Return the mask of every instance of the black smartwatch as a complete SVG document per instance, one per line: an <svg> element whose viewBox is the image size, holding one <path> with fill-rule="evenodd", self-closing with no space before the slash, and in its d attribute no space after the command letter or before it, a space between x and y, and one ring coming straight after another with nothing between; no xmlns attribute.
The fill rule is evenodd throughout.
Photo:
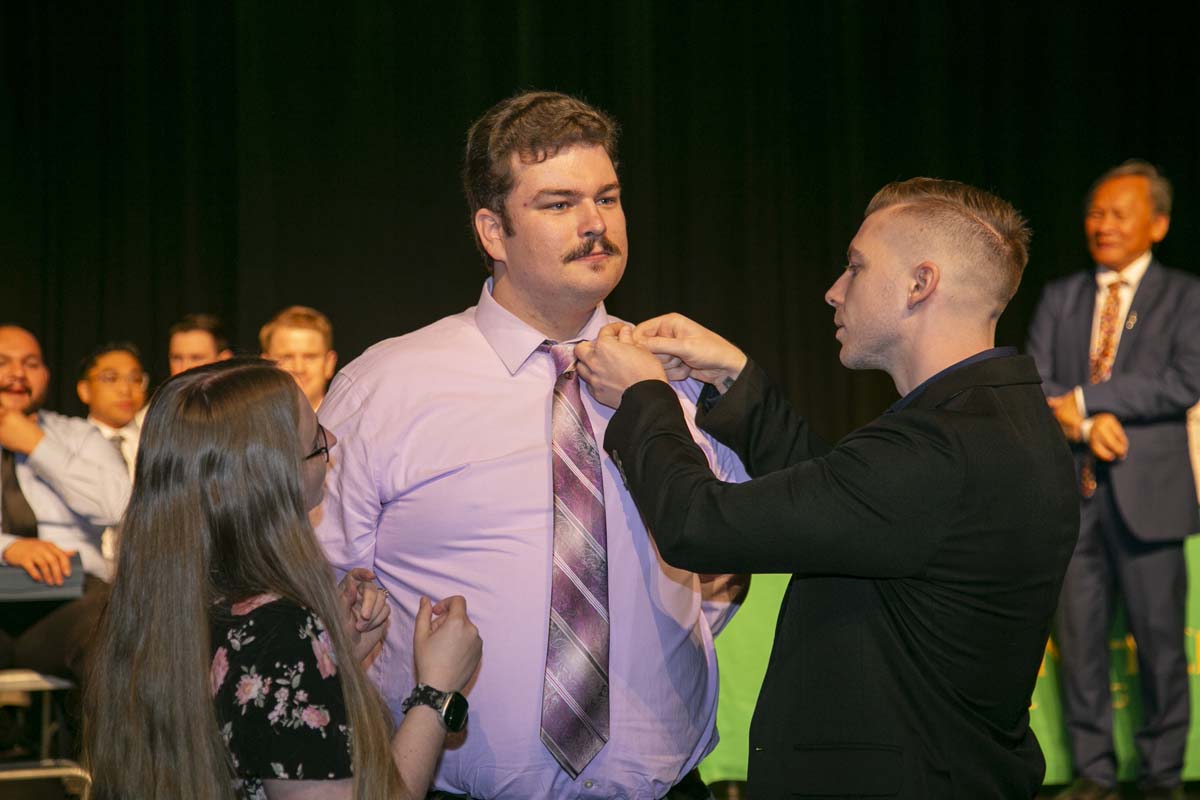
<svg viewBox="0 0 1200 800"><path fill-rule="evenodd" d="M427 705L438 711L443 726L450 732L460 732L466 724L468 716L468 703L465 697L457 692L443 692L424 684L418 684L402 705L402 709L406 714L414 705Z"/></svg>

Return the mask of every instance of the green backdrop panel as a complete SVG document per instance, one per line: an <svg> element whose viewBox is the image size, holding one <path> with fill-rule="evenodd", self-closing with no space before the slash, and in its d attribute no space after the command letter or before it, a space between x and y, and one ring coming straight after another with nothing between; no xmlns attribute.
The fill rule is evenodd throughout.
<svg viewBox="0 0 1200 800"><path fill-rule="evenodd" d="M706 782L746 779L748 756L748 729L760 688L764 677L780 605L791 576L780 574L757 574L752 577L750 592L743 606L716 639L720 676L717 724L721 741L700 766L702 776Z"/></svg>

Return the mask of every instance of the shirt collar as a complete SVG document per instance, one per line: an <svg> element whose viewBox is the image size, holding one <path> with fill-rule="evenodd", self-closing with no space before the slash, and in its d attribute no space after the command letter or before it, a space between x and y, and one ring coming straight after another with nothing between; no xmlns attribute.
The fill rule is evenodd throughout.
<svg viewBox="0 0 1200 800"><path fill-rule="evenodd" d="M500 358L511 375L515 374L532 354L547 338L544 334L525 323L495 301L492 295L493 278L489 277L483 287L475 313L475 322L487 342ZM578 341L595 339L609 319L602 301L578 334L567 341Z"/></svg>
<svg viewBox="0 0 1200 800"><path fill-rule="evenodd" d="M1135 290L1149 267L1153 254L1148 250L1122 270L1118 271L1098 266L1096 271L1095 278L1099 289L1105 289L1112 283L1118 280L1124 281L1131 289Z"/></svg>
<svg viewBox="0 0 1200 800"><path fill-rule="evenodd" d="M1006 346L992 348L979 352L945 368L927 379L887 409L886 413L894 413L910 406L930 385L952 373L963 368L979 362L998 357L1010 357L1018 354L1016 347Z"/></svg>
<svg viewBox="0 0 1200 800"><path fill-rule="evenodd" d="M123 435L132 434L136 436L139 427L137 423L136 418L122 428L118 429L112 427L89 415L86 420L97 428L106 439L110 439L115 435Z"/></svg>

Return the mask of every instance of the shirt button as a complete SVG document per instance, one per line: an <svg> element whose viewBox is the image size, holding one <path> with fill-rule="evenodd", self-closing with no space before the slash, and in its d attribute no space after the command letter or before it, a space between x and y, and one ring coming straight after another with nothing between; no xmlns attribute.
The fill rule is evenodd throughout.
<svg viewBox="0 0 1200 800"><path fill-rule="evenodd" d="M595 786L594 781L589 779L584 781L584 788L591 789Z"/></svg>

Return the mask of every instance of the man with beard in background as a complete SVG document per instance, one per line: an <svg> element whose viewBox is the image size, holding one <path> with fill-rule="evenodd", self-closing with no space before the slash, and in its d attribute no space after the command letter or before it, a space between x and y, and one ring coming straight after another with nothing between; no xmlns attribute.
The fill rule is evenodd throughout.
<svg viewBox="0 0 1200 800"><path fill-rule="evenodd" d="M0 668L21 667L81 681L87 644L107 597L112 568L101 553L101 532L119 521L129 497L130 479L117 449L84 419L68 417L41 409L51 379L38 341L30 332L14 325L0 325L0 557L6 565L23 570L34 582L58 587L72 574L71 557L78 554L84 573L82 595L76 598L0 603Z"/></svg>

